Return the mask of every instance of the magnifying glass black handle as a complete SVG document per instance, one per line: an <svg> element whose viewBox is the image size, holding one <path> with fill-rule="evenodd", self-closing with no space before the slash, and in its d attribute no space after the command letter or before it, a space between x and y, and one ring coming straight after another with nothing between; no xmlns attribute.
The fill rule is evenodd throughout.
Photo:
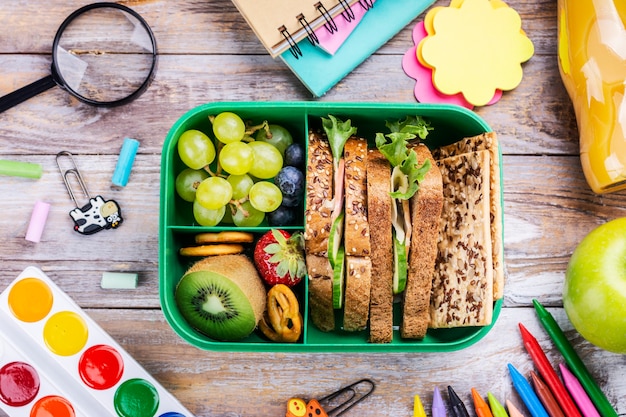
<svg viewBox="0 0 626 417"><path fill-rule="evenodd" d="M50 75L25 86L0 98L0 113L13 107L16 105L57 85L52 75Z"/></svg>

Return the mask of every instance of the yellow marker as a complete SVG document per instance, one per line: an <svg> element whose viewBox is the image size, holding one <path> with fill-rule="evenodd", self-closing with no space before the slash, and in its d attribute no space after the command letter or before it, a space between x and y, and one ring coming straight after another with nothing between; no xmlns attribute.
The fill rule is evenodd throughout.
<svg viewBox="0 0 626 417"><path fill-rule="evenodd" d="M414 399L414 406L413 417L426 417L426 414L423 405L419 396L415 394Z"/></svg>

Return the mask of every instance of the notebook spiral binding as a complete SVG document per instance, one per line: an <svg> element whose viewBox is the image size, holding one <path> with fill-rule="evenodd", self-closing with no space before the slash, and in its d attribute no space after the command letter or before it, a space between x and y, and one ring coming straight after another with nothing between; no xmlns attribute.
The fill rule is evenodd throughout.
<svg viewBox="0 0 626 417"><path fill-rule="evenodd" d="M296 60L303 56L302 51L285 26L283 25L277 29L288 43L290 51ZM333 18L324 5L319 1L314 5L326 22L324 26L331 35L339 29L338 28ZM306 32L309 42L314 46L319 44L319 40L313 29L303 14L301 13L296 18ZM338 0L344 11L340 14L349 22L355 19L355 14L347 0ZM359 5L367 11L374 6L372 0L358 0Z"/></svg>

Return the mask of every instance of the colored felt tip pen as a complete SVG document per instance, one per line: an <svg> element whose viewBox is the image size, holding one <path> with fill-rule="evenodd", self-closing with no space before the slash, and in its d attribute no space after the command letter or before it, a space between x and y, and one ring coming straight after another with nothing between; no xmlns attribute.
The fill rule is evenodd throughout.
<svg viewBox="0 0 626 417"><path fill-rule="evenodd" d="M513 365L509 363L508 366L511 378L516 391L526 406L526 407L533 417L549 417L545 409L539 399L526 379Z"/></svg>
<svg viewBox="0 0 626 417"><path fill-rule="evenodd" d="M549 388L539 376L533 371L531 371L531 378L532 384L537 395L547 412L550 417L565 417L557 402Z"/></svg>
<svg viewBox="0 0 626 417"><path fill-rule="evenodd" d="M469 417L468 411L465 405L451 386L447 387L450 404L450 408L452 417Z"/></svg>
<svg viewBox="0 0 626 417"><path fill-rule="evenodd" d="M506 400L506 406L508 410L510 417L525 417L521 412L510 400Z"/></svg>
<svg viewBox="0 0 626 417"><path fill-rule="evenodd" d="M488 405L475 388L471 388L471 392L475 410L477 417L494 417Z"/></svg>
<svg viewBox="0 0 626 417"><path fill-rule="evenodd" d="M569 368L579 381L602 417L617 417L618 415L585 366L567 339L565 335L551 314L540 304L538 300L533 299L533 303L539 320L564 358Z"/></svg>
<svg viewBox="0 0 626 417"><path fill-rule="evenodd" d="M581 411L584 417L600 417L600 416L586 392L578 380L569 370L565 365L559 363L560 370L565 384Z"/></svg>
<svg viewBox="0 0 626 417"><path fill-rule="evenodd" d="M415 394L414 399L413 417L426 417L425 409L424 408L420 398L417 394L416 396Z"/></svg>
<svg viewBox="0 0 626 417"><path fill-rule="evenodd" d="M492 415L495 417L509 417L509 416L504 407L498 400L491 392L487 392L489 393L487 394L490 407Z"/></svg>
<svg viewBox="0 0 626 417"><path fill-rule="evenodd" d="M446 417L446 408L439 390L436 386L433 393L432 410L432 417Z"/></svg>
<svg viewBox="0 0 626 417"><path fill-rule="evenodd" d="M40 164L16 161L8 160L0 160L0 175L9 176L13 176L36 179L39 179L42 175L43 170Z"/></svg>
<svg viewBox="0 0 626 417"><path fill-rule="evenodd" d="M545 383L549 388L564 413L569 417L579 417L581 416L579 411L544 352L534 336L519 322L519 327L524 345Z"/></svg>

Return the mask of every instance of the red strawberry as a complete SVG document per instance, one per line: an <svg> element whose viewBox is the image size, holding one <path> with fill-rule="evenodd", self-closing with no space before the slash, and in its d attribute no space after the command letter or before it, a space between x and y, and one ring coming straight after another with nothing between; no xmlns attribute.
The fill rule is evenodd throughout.
<svg viewBox="0 0 626 417"><path fill-rule="evenodd" d="M303 253L304 245L304 239L301 233L297 232L291 235L286 231L281 229L272 229L267 232L257 241L254 252L254 262L258 271L262 278L268 285L283 284L292 287L299 283L306 272L306 267Z"/></svg>

